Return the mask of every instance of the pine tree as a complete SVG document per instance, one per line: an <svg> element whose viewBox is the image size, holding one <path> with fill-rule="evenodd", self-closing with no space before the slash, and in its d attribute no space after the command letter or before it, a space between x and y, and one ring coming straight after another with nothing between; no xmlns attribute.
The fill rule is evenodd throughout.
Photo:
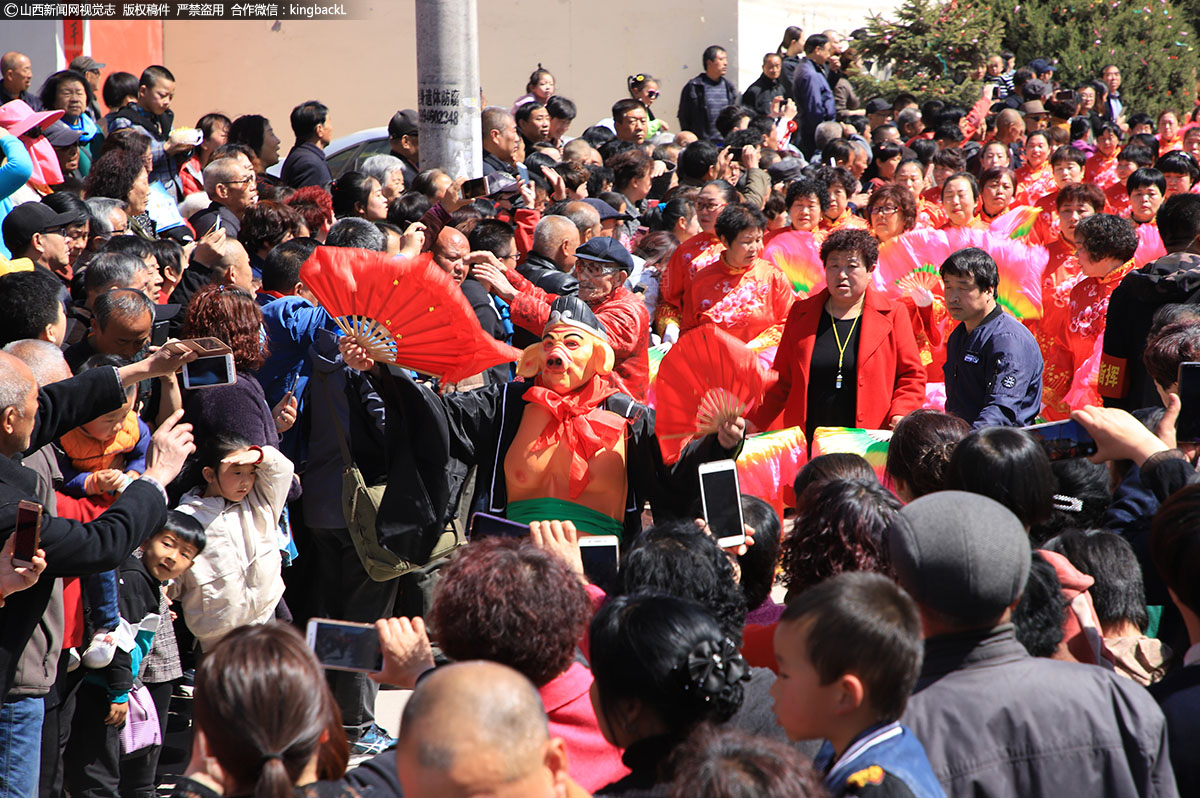
<svg viewBox="0 0 1200 798"><path fill-rule="evenodd" d="M999 52L1004 28L1003 19L994 9L996 3L983 0L907 0L887 20L881 15L871 16L866 33L857 39L866 59L873 62L872 74L862 74L857 80L861 94L868 97L878 93L890 97L900 92L911 92L920 101L933 98L957 102L969 107L979 99L980 83L969 79L970 72L984 64L988 56Z"/></svg>
<svg viewBox="0 0 1200 798"><path fill-rule="evenodd" d="M1004 43L1016 54L1018 66L1040 56L1059 66L1055 78L1069 88L1085 80L1099 77L1104 66L1115 63L1122 70L1122 97L1128 114L1140 111L1155 115L1162 110L1190 111L1196 94L1196 72L1200 57L1196 36L1186 18L1165 0L1001 0L996 6L1009 14Z"/></svg>

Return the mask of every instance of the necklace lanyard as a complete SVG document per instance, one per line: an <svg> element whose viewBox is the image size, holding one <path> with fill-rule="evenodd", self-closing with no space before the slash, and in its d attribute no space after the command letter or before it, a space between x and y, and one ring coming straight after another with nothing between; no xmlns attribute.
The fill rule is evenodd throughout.
<svg viewBox="0 0 1200 798"><path fill-rule="evenodd" d="M837 372L835 386L835 390L841 390L843 382L842 372L844 355L845 351L851 340L858 321L861 316L861 312L854 320L847 337L845 344L842 343L836 325L838 320L830 314L831 322L839 355Z"/></svg>

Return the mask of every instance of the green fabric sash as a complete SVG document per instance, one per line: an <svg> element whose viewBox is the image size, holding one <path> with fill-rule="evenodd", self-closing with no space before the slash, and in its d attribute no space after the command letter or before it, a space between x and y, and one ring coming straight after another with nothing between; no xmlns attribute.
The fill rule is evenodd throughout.
<svg viewBox="0 0 1200 798"><path fill-rule="evenodd" d="M554 498L540 498L508 502L506 514L508 520L526 524L536 521L555 520L573 522L579 532L590 535L616 535L620 540L623 532L623 524L604 514L595 510L570 501Z"/></svg>

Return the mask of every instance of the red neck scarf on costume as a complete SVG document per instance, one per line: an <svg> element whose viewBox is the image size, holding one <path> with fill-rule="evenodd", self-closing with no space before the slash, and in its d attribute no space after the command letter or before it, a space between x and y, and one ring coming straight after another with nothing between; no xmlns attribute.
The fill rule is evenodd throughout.
<svg viewBox="0 0 1200 798"><path fill-rule="evenodd" d="M589 482L587 462L603 449L614 447L625 430L626 419L601 408L603 401L618 391L612 381L597 375L587 384L568 394L560 394L542 386L540 376L533 387L526 391L524 398L548 411L552 418L533 444L532 452L541 452L561 443L567 446L572 454L569 476L569 495L573 499L580 495Z"/></svg>

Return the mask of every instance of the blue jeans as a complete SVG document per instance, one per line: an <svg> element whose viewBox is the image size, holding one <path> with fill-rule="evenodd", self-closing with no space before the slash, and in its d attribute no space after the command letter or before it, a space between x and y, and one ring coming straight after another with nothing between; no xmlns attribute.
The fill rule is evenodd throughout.
<svg viewBox="0 0 1200 798"><path fill-rule="evenodd" d="M41 729L44 716L44 699L40 697L26 697L3 703L0 707L0 798L35 798L38 794L40 770Z"/></svg>

